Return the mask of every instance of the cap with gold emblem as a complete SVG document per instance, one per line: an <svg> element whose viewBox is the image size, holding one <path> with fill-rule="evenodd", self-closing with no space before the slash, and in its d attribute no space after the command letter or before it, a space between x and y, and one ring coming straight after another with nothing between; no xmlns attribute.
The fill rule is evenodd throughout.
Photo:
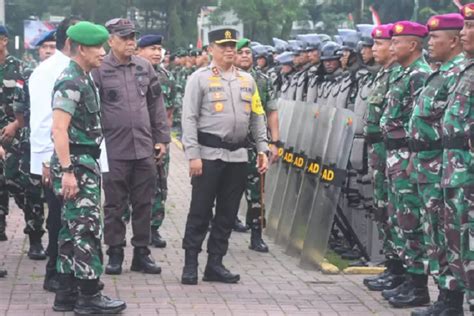
<svg viewBox="0 0 474 316"><path fill-rule="evenodd" d="M474 3L470 3L465 5L461 8L461 14L464 18L464 20L474 20Z"/></svg>
<svg viewBox="0 0 474 316"><path fill-rule="evenodd" d="M434 31L445 30L460 30L464 27L464 22L463 18L460 14L456 13L449 13L451 14L436 15L431 17L428 21L427 26L430 32Z"/></svg>
<svg viewBox="0 0 474 316"><path fill-rule="evenodd" d="M237 41L237 32L235 29L229 28L223 28L225 29L221 29L210 31L208 34L209 43L213 43L220 44L231 42L236 43Z"/></svg>
<svg viewBox="0 0 474 316"><path fill-rule="evenodd" d="M401 21L395 23L392 30L392 37L399 36L414 36L423 38L427 36L428 35L428 31L427 27L418 23L409 21Z"/></svg>
<svg viewBox="0 0 474 316"><path fill-rule="evenodd" d="M389 23L391 24L386 24L375 26L375 27L372 31L372 38L377 39L385 39L390 40L392 36L392 32L393 24Z"/></svg>

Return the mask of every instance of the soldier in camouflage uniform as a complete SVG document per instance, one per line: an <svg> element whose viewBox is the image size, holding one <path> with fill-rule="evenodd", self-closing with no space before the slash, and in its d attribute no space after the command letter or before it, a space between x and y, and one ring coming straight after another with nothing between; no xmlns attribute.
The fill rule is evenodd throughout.
<svg viewBox="0 0 474 316"><path fill-rule="evenodd" d="M444 190L445 208L445 225L448 250L447 256L450 269L457 281L464 286L471 312L474 312L474 271L473 267L474 253L474 217L472 211L474 207L474 110L474 93L474 2L464 6L461 10L464 20L464 27L461 33L461 40L466 56L466 60L460 67L458 80L455 86L448 91L449 99L443 119L442 141L443 145L443 158L441 186ZM462 315L462 295L457 302L453 300L450 305L452 309L445 315Z"/></svg>
<svg viewBox="0 0 474 316"><path fill-rule="evenodd" d="M23 132L22 126L19 120L15 118L14 102L16 87L22 88L24 84L22 73L22 65L20 61L7 53L6 46L8 42L7 34L0 31L1 42L5 45L2 50L5 55L5 61L2 67L3 96L4 108L1 114L0 123L2 130L2 145L5 150L4 173L4 180L0 198L0 239L6 239L4 232L4 222L6 213L8 213L8 192L12 193L16 203L23 211L25 215L25 226L24 233L29 236L30 246L28 253L29 258L35 260L42 260L47 259L41 244L41 238L44 233L43 227L44 217L41 198L34 200L26 200L25 191L25 180L20 169L20 165L22 154L21 144Z"/></svg>
<svg viewBox="0 0 474 316"><path fill-rule="evenodd" d="M398 76L400 69L390 51L392 24L376 26L372 33L374 40L373 52L375 61L383 67L377 74L374 80L376 84L367 101L367 112L364 118L365 122L364 131L365 139L368 145L368 164L372 173L374 218L377 223L380 237L382 241L383 252L387 260L385 264L387 268L385 272L378 276L365 278L364 282L370 290L381 290L394 288L403 282L404 269L402 260L398 257L398 251L404 247L403 240L399 231L397 218L393 205L389 208L388 197L387 178L385 174L386 168L386 150L380 126L381 117L387 104L385 96L390 87L390 82Z"/></svg>
<svg viewBox="0 0 474 316"><path fill-rule="evenodd" d="M184 91L186 84L188 71L186 67L186 62L187 52L182 49L177 52L176 58L178 59L175 69L174 77L176 81L176 96L175 100L176 100L172 118L173 122L173 126L175 129L178 139L181 134L181 119L182 103L182 99L184 95Z"/></svg>
<svg viewBox="0 0 474 316"><path fill-rule="evenodd" d="M249 249L259 252L269 252L268 247L262 238L262 229L265 225L264 210L262 219L261 188L261 178L257 168L257 162L258 156L255 142L251 139L251 147L248 148L248 156L247 171L248 171L246 188L244 192L247 202L247 211L246 222L247 226L251 228L251 237ZM273 146L271 146L272 154L270 159L275 159L278 157L276 145L279 138L278 117L278 113L275 100L270 98L271 87L271 83L268 77L259 70L253 67L252 51L250 47L250 39L242 38L237 43L237 53L235 57L234 65L251 74L257 85L261 101L267 117L267 125L272 141Z"/></svg>
<svg viewBox="0 0 474 316"><path fill-rule="evenodd" d="M19 159L15 176L21 188L24 199L24 207L26 226L25 232L28 232L30 239L30 248L28 255L31 259L38 260L42 260L47 259L41 241L41 237L44 233L43 227L44 219L44 205L41 176L37 175L33 175L30 171L30 144L29 140L30 134L29 120L30 112L30 103L28 87L29 78L33 69L25 69L23 76L24 80L17 81L15 92L13 107L16 120L21 128L18 147Z"/></svg>
<svg viewBox="0 0 474 316"><path fill-rule="evenodd" d="M164 98L164 104L167 111L173 110L176 96L175 89L175 81L172 74L160 65L161 59L161 47L162 37L158 35L146 35L138 40L138 56L145 58L151 62L158 76ZM165 204L168 190L167 181L169 170L170 154L168 149L162 160L157 166L157 175L154 201L152 205L151 226L151 244L158 248L162 248L166 247L166 241L162 239L159 231L165 216ZM172 122L168 121L171 128Z"/></svg>
<svg viewBox="0 0 474 316"><path fill-rule="evenodd" d="M463 296L462 288L452 275L447 262L446 243L444 225L444 200L441 186L442 156L441 138L442 134L442 117L446 108L449 92L456 83L459 67L464 59L459 33L464 23L461 14L447 14L433 17L429 19L427 26L430 32L429 48L431 60L441 64L438 70L429 77L415 104L409 124L410 150L412 154L411 158L420 196L422 200L421 216L424 220L422 225L429 262L429 272L434 278L440 290L440 294L436 303L427 309L414 312L412 315L430 315L434 313L439 313L444 309L447 302Z"/></svg>
<svg viewBox="0 0 474 316"><path fill-rule="evenodd" d="M404 68L397 77L392 80L387 96L387 105L380 120L380 124L387 151L387 171L391 203L396 211L398 221L398 225L405 243L404 248L400 250L399 255L407 266L407 280L396 289L383 293L384 297L389 299L389 303L396 307L418 306L426 304L430 301L427 284L427 258L420 213L421 203L416 184L410 178L410 174L407 170L410 153L408 147L408 122L412 112L415 98L420 92L431 70L422 55L423 39L428 33L426 27L417 23L404 21L394 24L391 49L397 61Z"/></svg>
<svg viewBox="0 0 474 316"><path fill-rule="evenodd" d="M108 32L104 27L87 22L79 22L68 29L67 34L71 41L71 51L72 61L59 77L54 87L52 104L53 112L53 120L52 129L55 151L51 159L51 173L54 192L63 199L62 219L63 225L59 235L59 255L56 268L60 274L61 289L57 291L53 308L57 311L69 311L74 309L75 313L83 315L94 314L114 314L126 309L126 304L119 300L113 300L101 294L98 287L99 278L103 271L101 246L102 230L100 205L101 201L101 175L98 161L100 154L100 145L103 139L98 92L90 74L91 70L100 66L105 52L102 45L108 38ZM74 280L78 280L79 296L76 288Z"/></svg>
<svg viewBox="0 0 474 316"><path fill-rule="evenodd" d="M27 68L22 72L23 80L17 80L14 94L13 111L15 116L15 120L18 124L20 134L18 147L19 157L15 178L18 183L24 197L23 199L26 227L25 231L30 235L30 248L28 252L29 258L36 260L43 260L47 258L41 243L41 237L44 233L43 227L44 219L44 202L42 196L42 188L41 177L30 173L30 144L29 140L30 134L29 120L30 112L30 103L28 87L29 78L33 69ZM38 39L35 44L38 49L38 54L41 62L50 57L54 52L56 44L55 35L55 29L44 33Z"/></svg>

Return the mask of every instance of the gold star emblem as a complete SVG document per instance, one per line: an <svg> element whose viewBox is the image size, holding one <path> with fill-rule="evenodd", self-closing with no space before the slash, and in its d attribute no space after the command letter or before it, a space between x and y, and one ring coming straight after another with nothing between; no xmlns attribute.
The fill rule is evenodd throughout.
<svg viewBox="0 0 474 316"><path fill-rule="evenodd" d="M400 24L397 24L397 26L396 24L394 28L395 32L395 33L399 34L403 32L404 28L404 26Z"/></svg>
<svg viewBox="0 0 474 316"><path fill-rule="evenodd" d="M470 8L470 7L466 5L464 9L464 13L465 17L470 17L474 15L474 10Z"/></svg>
<svg viewBox="0 0 474 316"><path fill-rule="evenodd" d="M232 39L232 35L230 31L226 31L224 35L225 37L225 39Z"/></svg>
<svg viewBox="0 0 474 316"><path fill-rule="evenodd" d="M439 25L439 19L435 18L434 18L430 20L429 24L431 28L437 28Z"/></svg>
<svg viewBox="0 0 474 316"><path fill-rule="evenodd" d="M377 31L376 29L376 35L375 33L376 37L378 37L382 36L382 31L378 29Z"/></svg>

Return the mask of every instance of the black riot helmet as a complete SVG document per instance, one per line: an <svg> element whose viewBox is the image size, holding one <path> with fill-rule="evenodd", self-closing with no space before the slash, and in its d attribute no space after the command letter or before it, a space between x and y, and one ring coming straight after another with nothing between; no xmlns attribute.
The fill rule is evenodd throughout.
<svg viewBox="0 0 474 316"><path fill-rule="evenodd" d="M341 56L341 50L342 46L335 42L331 41L329 41L324 44L321 49L321 58L320 56L321 61L339 59Z"/></svg>
<svg viewBox="0 0 474 316"><path fill-rule="evenodd" d="M342 48L342 49L351 51L352 52L356 52L357 50L357 45L360 40L360 35L356 30L348 29L338 29L338 33L341 38L343 47Z"/></svg>

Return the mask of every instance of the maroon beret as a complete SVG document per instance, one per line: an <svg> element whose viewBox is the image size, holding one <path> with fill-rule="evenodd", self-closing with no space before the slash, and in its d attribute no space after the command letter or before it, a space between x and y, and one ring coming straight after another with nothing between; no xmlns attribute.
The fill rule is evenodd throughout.
<svg viewBox="0 0 474 316"><path fill-rule="evenodd" d="M371 34L373 39L391 39L392 35L392 32L393 24L382 24L384 25L379 25L374 28Z"/></svg>
<svg viewBox="0 0 474 316"><path fill-rule="evenodd" d="M399 36L415 36L423 38L427 36L428 35L428 31L427 27L418 23L409 21L399 21L394 24L392 31L392 37Z"/></svg>
<svg viewBox="0 0 474 316"><path fill-rule="evenodd" d="M461 14L455 13L449 13L451 14L436 15L431 17L428 21L427 26L430 32L432 31L445 30L461 30L464 25L464 20Z"/></svg>
<svg viewBox="0 0 474 316"><path fill-rule="evenodd" d="M465 5L461 8L461 14L464 18L466 20L474 20L474 3L470 3Z"/></svg>

